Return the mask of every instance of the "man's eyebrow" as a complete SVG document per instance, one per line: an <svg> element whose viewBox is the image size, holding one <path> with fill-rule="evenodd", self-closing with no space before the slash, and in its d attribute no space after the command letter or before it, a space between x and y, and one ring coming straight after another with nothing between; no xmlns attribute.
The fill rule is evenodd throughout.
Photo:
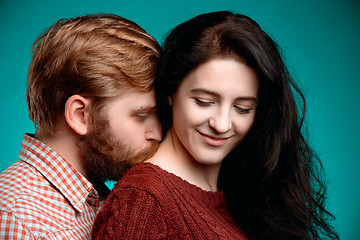
<svg viewBox="0 0 360 240"><path fill-rule="evenodd" d="M140 106L134 109L133 112L136 113L143 112L147 112L156 111L157 109L158 108L154 105L148 105L146 106Z"/></svg>
<svg viewBox="0 0 360 240"><path fill-rule="evenodd" d="M199 88L197 88L192 90L189 92L196 94L202 93L203 94L211 95L217 98L220 98L220 95L217 93L207 89ZM258 101L258 99L254 96L244 96L236 98L236 101L254 101L256 104Z"/></svg>

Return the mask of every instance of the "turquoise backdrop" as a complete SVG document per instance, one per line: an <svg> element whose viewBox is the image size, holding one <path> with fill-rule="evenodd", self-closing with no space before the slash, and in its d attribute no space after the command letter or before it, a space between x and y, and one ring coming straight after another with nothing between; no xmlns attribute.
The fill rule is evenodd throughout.
<svg viewBox="0 0 360 240"><path fill-rule="evenodd" d="M201 0L161 1L137 0L126 1L116 0L103 1L87 0L82 1L70 0L57 1L45 0L24 1L18 0L1 0L0 7L0 78L1 83L0 94L2 98L0 104L0 126L1 138L0 151L1 155L0 172L16 160L24 132L34 133L33 123L28 119L25 95L27 70L30 60L30 50L32 43L39 34L59 19L92 13L105 12L117 14L135 21L161 42L163 35L176 25L200 13L218 10L231 10L248 15L254 19L272 36L276 39L282 48L292 73L303 89L307 100L308 109L306 117L311 141L324 163L328 181L329 208L336 216L335 225L343 240L360 239L359 219L360 215L360 158L358 152L360 145L358 139L360 131L359 123L360 111L360 83L359 79L360 61L360 3L356 0L316 0L302 1L272 0Z"/></svg>

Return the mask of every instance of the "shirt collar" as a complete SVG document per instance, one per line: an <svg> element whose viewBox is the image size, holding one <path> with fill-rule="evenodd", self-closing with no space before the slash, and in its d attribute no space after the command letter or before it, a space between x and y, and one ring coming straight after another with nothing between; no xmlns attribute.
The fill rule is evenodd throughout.
<svg viewBox="0 0 360 240"><path fill-rule="evenodd" d="M91 183L83 176L69 163L61 156L56 152L38 140L27 134L25 134L23 140L19 157L22 160L28 163L38 170L46 179L58 189L77 211L82 212L84 205L89 194L93 192L98 199L98 194Z"/></svg>

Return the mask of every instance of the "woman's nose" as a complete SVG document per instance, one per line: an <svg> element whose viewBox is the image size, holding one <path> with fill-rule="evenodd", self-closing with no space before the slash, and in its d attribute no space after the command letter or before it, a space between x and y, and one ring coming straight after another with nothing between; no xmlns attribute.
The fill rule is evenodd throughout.
<svg viewBox="0 0 360 240"><path fill-rule="evenodd" d="M224 133L228 131L232 128L232 122L228 112L226 111L222 111L224 112L220 112L211 118L209 120L209 126L219 133Z"/></svg>

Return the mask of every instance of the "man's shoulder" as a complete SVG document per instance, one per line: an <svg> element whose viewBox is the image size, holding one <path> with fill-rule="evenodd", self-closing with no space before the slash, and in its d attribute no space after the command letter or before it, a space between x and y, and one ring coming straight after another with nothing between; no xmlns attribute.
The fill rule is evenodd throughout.
<svg viewBox="0 0 360 240"><path fill-rule="evenodd" d="M7 216L8 219L10 216L15 220L20 222L25 226L33 231L38 232L57 231L57 229L72 227L75 211L68 202L46 178L31 165L21 160L11 165L0 174L0 211L3 217ZM48 220L52 218L52 222Z"/></svg>
<svg viewBox="0 0 360 240"><path fill-rule="evenodd" d="M0 201L2 206L6 205L11 208L11 207L16 201L24 192L31 185L31 181L38 177L37 171L30 165L20 160L11 165L0 174Z"/></svg>
<svg viewBox="0 0 360 240"><path fill-rule="evenodd" d="M37 211L41 208L45 208L43 212L49 212L46 208L51 208L56 202L60 203L61 202L68 204L66 200L43 175L39 172L32 165L20 160L11 165L0 174L0 202L2 211L8 211L14 213L20 213L29 214L32 210Z"/></svg>

